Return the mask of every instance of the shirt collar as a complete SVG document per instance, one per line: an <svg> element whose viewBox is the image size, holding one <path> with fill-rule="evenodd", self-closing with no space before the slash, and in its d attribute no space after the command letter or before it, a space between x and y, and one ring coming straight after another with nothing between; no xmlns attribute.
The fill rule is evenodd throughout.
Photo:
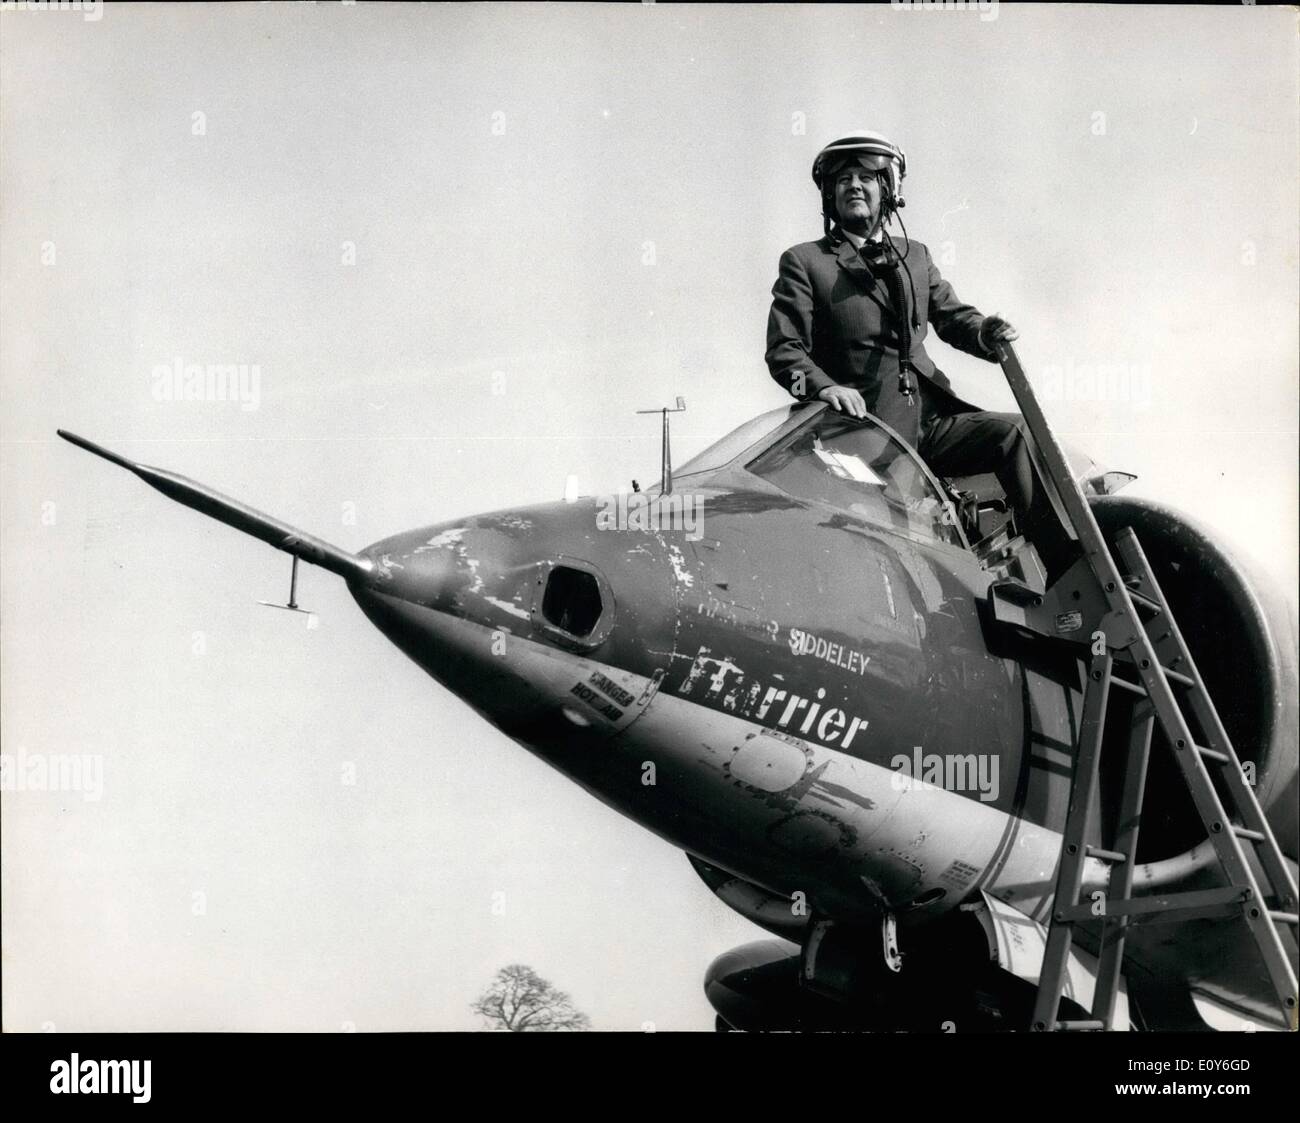
<svg viewBox="0 0 1300 1123"><path fill-rule="evenodd" d="M854 245L855 249L861 250L862 246L866 243L868 239L841 227L837 227L840 236L847 239ZM877 226L870 240L874 243L879 243L883 241L881 231L879 226Z"/></svg>

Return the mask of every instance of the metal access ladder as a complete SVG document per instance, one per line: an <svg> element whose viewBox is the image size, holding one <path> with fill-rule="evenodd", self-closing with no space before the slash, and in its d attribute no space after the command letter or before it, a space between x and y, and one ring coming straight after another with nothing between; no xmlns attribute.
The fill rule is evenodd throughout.
<svg viewBox="0 0 1300 1123"><path fill-rule="evenodd" d="M1286 1025L1296 1028L1297 979L1279 931L1282 926L1297 927L1297 887L1134 532L1126 527L1116 539L1122 574L1010 345L1000 344L998 358L1037 446L1037 451L1084 555L1042 594L1018 582L995 583L989 595L994 618L1027 631L1090 643L1091 655L1051 919L1032 1022L1038 1031L1101 1030L1112 1028L1128 929L1131 925L1238 916L1246 923L1259 949ZM1133 898L1130 894L1154 723L1160 724L1228 883L1220 888ZM1105 847L1088 845L1109 696L1114 688L1136 695L1116 837ZM1086 1019L1061 1020L1059 1008L1076 927L1102 922L1102 939L1092 1009ZM1112 867L1102 916L1095 915L1093 902L1079 900L1086 858L1099 859ZM1174 691L1182 693L1200 734L1195 736ZM1245 851L1252 846L1265 880L1256 879ZM1214 786L1211 769L1221 776L1225 797ZM1091 641L1100 630L1105 641Z"/></svg>

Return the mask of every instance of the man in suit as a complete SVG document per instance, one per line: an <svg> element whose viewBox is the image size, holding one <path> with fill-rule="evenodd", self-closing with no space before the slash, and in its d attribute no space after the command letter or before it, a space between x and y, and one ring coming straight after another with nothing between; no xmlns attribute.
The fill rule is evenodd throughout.
<svg viewBox="0 0 1300 1123"><path fill-rule="evenodd" d="M766 360L772 377L797 399L826 401L835 409L860 418L870 411L901 434L939 476L953 477L994 472L1017 516L1018 530L1038 537L1050 571L1061 557L1064 532L1036 476L1029 451L1027 428L1020 414L983 411L953 395L948 378L935 365L924 348L929 324L950 345L987 361L996 362L995 343L1017 339L1015 327L999 316L986 316L962 301L938 272L926 245L886 234L885 224L902 204L900 190L907 163L901 150L879 134L867 133L833 142L817 155L812 176L822 194L824 236L783 252L768 321Z"/></svg>

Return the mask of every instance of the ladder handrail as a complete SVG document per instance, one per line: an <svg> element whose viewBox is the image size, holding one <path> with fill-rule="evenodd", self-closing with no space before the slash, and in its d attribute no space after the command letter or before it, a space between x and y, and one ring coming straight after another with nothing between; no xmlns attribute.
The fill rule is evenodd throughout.
<svg viewBox="0 0 1300 1123"><path fill-rule="evenodd" d="M1087 844L1115 654L1128 653L1140 675L1142 699L1135 713L1117 842L1097 852L1118 863L1111 884L1119 890L1112 903L1130 902L1140 812L1154 720L1158 720L1229 884L1213 902L1198 899L1206 894L1176 894L1142 903L1146 920L1161 912L1170 920L1196 915L1222 915L1225 904L1246 922L1267 970L1285 1020L1293 1023L1297 1005L1296 973L1278 935L1278 915L1295 910L1297 889L1261 808L1241 773L1238 759L1135 534L1128 527L1119 534L1118 550L1133 580L1142 586L1139 600L1168 627L1159 642L1170 640L1187 674L1165 666L1092 510L1041 408L1012 346L999 342L996 354L1025 420L1040 461L1058 497L1109 612L1100 622L1105 650L1088 667L1084 707L1057 870L1053 906L1033 1020L1034 1029L1111 1029L1127 930L1135 905L1121 905L1118 915L1103 915L1101 955L1091 1015L1086 1021L1062 1022L1058 1013L1075 925L1091 915L1078 903L1083 859L1091 849ZM1243 840L1264 850L1256 855L1280 909L1272 914L1246 855ZM1207 746L1198 745L1174 692L1174 683L1191 692L1190 706ZM1209 775L1207 759L1227 767L1227 809Z"/></svg>
<svg viewBox="0 0 1300 1123"><path fill-rule="evenodd" d="M1014 349L1009 343L1001 342L997 346L997 355L1006 378L1030 431L1040 461L1047 471L1050 483L1055 491L1094 571L1101 566L1107 580L1122 585L1119 574L1085 496L1069 465L1068 459L1051 429Z"/></svg>

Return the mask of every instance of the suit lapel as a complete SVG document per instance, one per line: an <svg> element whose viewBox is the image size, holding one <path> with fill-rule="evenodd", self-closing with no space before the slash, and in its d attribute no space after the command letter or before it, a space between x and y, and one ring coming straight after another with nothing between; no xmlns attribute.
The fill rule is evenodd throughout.
<svg viewBox="0 0 1300 1123"><path fill-rule="evenodd" d="M870 292L874 286L876 279L873 270L867 265L854 245L848 238L844 238L840 241L836 255L837 261L841 267L857 280L866 291Z"/></svg>
<svg viewBox="0 0 1300 1123"><path fill-rule="evenodd" d="M842 238L836 252L837 263L857 281L866 294L879 306L887 317L897 323L897 316L893 308L887 286L882 276L878 276L864 260L852 242L847 238Z"/></svg>

